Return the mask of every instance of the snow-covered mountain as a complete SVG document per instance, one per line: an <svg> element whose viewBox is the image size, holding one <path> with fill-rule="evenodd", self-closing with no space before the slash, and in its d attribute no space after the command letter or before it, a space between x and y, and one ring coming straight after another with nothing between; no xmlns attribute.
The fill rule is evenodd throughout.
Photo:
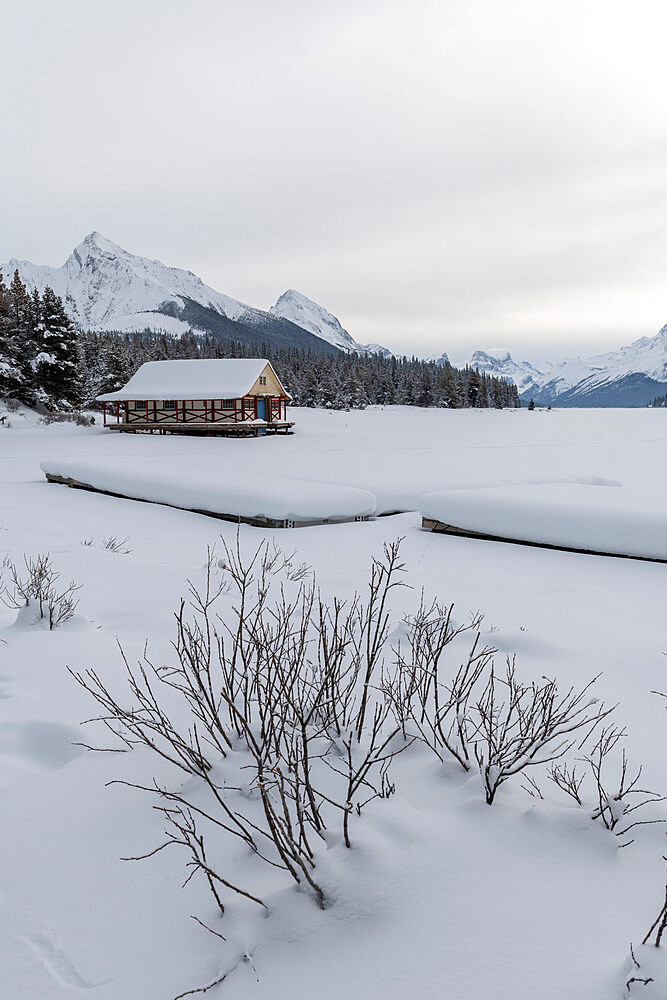
<svg viewBox="0 0 667 1000"><path fill-rule="evenodd" d="M221 339L235 339L247 344L300 347L321 354L336 351L392 357L392 352L379 344L359 345L332 313L292 288L283 294L268 311L257 309L211 288L193 273L130 253L98 233L92 232L77 246L62 267L42 266L14 259L0 267L7 283L16 269L29 290L51 286L62 299L71 318L84 329L131 331L149 329L179 335L194 328ZM667 391L667 325L654 337L643 337L617 351L588 358L573 358L537 367L526 361L515 362L507 350L489 349L474 352L469 366L515 382L523 399L563 406L641 406ZM449 360L445 353L427 359L443 365Z"/></svg>
<svg viewBox="0 0 667 1000"><path fill-rule="evenodd" d="M526 361L515 362L507 350L491 349L479 350L474 352L469 362L469 366L497 377L504 378L516 384L520 394L536 392L539 388L544 373Z"/></svg>
<svg viewBox="0 0 667 1000"><path fill-rule="evenodd" d="M363 349L342 326L336 316L301 293L293 289L288 289L269 310L271 314L287 319L347 353L363 353Z"/></svg>
<svg viewBox="0 0 667 1000"><path fill-rule="evenodd" d="M381 356L386 359L393 357L401 357L404 355L395 355L392 351L385 347L376 343L369 343L371 344L361 345L364 351L369 354L376 354Z"/></svg>
<svg viewBox="0 0 667 1000"><path fill-rule="evenodd" d="M545 369L539 393L539 401L546 399L555 400L558 405L569 406L645 405L658 395L667 391L667 326L664 326L653 338L643 337L617 351L599 355L587 359L573 358L552 365Z"/></svg>
<svg viewBox="0 0 667 1000"><path fill-rule="evenodd" d="M449 355L445 352L441 352L443 353L430 355L424 357L424 360L430 362L434 362L439 365L443 366L450 363Z"/></svg>
<svg viewBox="0 0 667 1000"><path fill-rule="evenodd" d="M62 267L56 268L13 259L0 267L7 283L16 269L29 290L36 288L41 291L48 285L61 297L71 318L84 329L131 331L149 329L179 335L194 328L225 339L237 339L247 343L267 341L275 345L304 347L320 354L331 350L331 344L287 318L257 309L221 293L206 285L193 272L166 266L160 262L132 254L98 233L92 232L74 250Z"/></svg>
<svg viewBox="0 0 667 1000"><path fill-rule="evenodd" d="M289 289L279 297L276 303L269 309L270 313L288 320L326 341L346 353L369 354L379 354L386 358L393 356L390 350L378 344L361 345L343 328L338 318L324 308L295 289Z"/></svg>
<svg viewBox="0 0 667 1000"><path fill-rule="evenodd" d="M155 330L178 336L192 329L201 330L224 339L232 338L247 342L267 341L275 346L299 346L320 354L334 348L347 353L392 355L381 345L359 345L334 315L296 290L290 289L267 311L257 309L213 289L191 271L167 266L158 261L132 254L97 232L91 232L74 250L62 267L41 266L14 258L0 268L8 283L16 269L29 290L36 288L41 292L48 284L61 297L71 318L83 329L130 331Z"/></svg>
<svg viewBox="0 0 667 1000"><path fill-rule="evenodd" d="M510 379L515 382L523 399L533 398L537 403L564 406L644 406L655 397L667 391L667 325L652 338L644 337L619 350L585 359L577 357L557 362L548 362L539 369L528 362L515 362L507 350L475 351L468 364L487 373Z"/></svg>

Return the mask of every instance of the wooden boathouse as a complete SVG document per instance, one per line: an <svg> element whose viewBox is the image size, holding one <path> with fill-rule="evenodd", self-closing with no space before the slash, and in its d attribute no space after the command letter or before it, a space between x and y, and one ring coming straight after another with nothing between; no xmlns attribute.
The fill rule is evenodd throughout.
<svg viewBox="0 0 667 1000"><path fill-rule="evenodd" d="M157 361L144 363L121 390L97 396L97 400L103 403L105 427L111 431L174 433L217 434L255 437L269 433L290 433L294 423L287 420L287 405L292 398L282 385L270 362L264 359L197 359Z"/></svg>

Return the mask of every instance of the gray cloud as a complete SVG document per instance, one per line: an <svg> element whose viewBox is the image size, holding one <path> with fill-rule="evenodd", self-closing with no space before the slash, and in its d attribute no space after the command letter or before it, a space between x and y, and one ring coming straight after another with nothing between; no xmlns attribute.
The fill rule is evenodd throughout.
<svg viewBox="0 0 667 1000"><path fill-rule="evenodd" d="M537 4L524 0L317 2L256 0L247 4L198 0L119 0L115 5L24 0L3 12L2 111L0 154L0 253L58 265L87 231L96 229L133 251L192 269L219 290L266 308L287 287L296 287L337 314L357 339L420 352L448 350L460 356L479 346L504 345L525 356L607 349L655 331L667 318L664 284L667 256L665 71L661 43L666 23L661 4L604 2Z"/></svg>

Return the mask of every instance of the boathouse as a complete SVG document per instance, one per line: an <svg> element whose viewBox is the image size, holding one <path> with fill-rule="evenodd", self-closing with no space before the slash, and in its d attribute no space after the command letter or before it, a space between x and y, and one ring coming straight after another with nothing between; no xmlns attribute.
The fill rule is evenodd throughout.
<svg viewBox="0 0 667 1000"><path fill-rule="evenodd" d="M108 430L130 432L147 431L163 433L186 433L255 436L271 433L290 433L294 423L287 420L287 405L292 398L281 383L270 362L263 359L197 359L156 361L143 364L122 389L96 397L104 406L104 425Z"/></svg>

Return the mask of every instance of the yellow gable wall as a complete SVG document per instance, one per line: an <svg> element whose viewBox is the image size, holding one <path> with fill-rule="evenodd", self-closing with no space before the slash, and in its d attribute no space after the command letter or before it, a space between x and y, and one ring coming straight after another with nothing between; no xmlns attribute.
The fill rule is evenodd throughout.
<svg viewBox="0 0 667 1000"><path fill-rule="evenodd" d="M260 385L259 378L248 393L249 396L262 395L272 395L276 396L285 394L285 391L275 375L271 366L267 364L262 373L262 377L266 377L266 385Z"/></svg>

